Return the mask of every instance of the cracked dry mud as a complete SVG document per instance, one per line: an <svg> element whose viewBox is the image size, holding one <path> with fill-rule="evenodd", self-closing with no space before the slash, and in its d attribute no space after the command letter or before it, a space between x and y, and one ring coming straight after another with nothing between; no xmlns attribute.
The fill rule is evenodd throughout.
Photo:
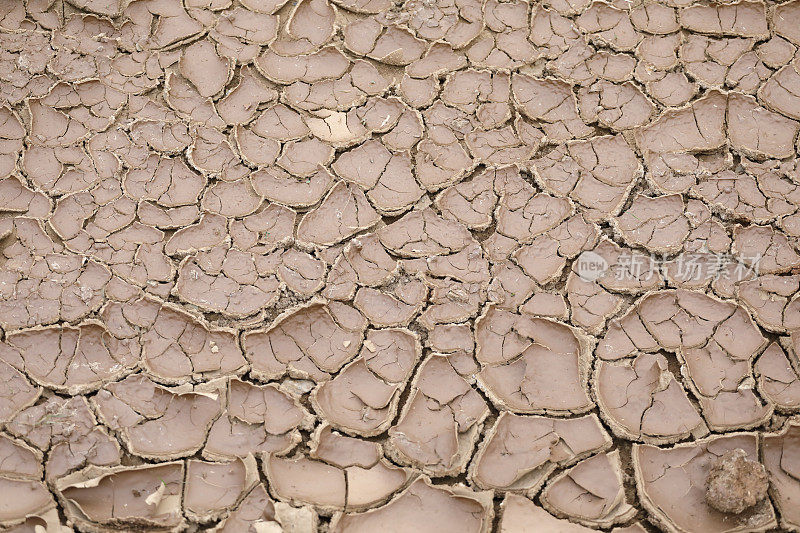
<svg viewBox="0 0 800 533"><path fill-rule="evenodd" d="M212 531L228 533L463 533L800 531L800 0L100 0L0 0L0 530L13 532Z"/></svg>

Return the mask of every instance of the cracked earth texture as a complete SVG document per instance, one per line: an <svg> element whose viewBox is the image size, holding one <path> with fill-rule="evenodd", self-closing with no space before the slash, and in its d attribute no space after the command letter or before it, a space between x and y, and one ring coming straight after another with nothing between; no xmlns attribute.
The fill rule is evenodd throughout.
<svg viewBox="0 0 800 533"><path fill-rule="evenodd" d="M0 0L0 530L22 533L139 531L449 533L800 531L800 2L654 0Z"/></svg>

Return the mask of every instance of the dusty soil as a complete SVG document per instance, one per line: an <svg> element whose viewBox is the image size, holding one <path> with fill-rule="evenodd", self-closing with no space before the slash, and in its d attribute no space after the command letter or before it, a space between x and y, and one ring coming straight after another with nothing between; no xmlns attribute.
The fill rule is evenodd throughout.
<svg viewBox="0 0 800 533"><path fill-rule="evenodd" d="M800 158L800 1L550 0L0 0L0 523L4 531L44 533L129 531L518 533L587 531L708 533L800 530Z"/></svg>

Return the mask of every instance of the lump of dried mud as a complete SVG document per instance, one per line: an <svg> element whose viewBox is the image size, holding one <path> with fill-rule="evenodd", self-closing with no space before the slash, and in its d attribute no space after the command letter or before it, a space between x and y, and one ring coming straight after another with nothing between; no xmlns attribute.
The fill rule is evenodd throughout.
<svg viewBox="0 0 800 533"><path fill-rule="evenodd" d="M722 512L738 514L767 497L768 479L764 466L760 463L747 458L747 453L742 448L737 448L726 453L715 462L708 474L707 483L706 499L709 505Z"/></svg>

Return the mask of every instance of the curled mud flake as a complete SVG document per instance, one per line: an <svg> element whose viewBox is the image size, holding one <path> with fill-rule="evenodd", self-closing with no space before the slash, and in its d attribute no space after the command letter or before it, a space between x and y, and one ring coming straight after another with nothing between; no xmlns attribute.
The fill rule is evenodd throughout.
<svg viewBox="0 0 800 533"><path fill-rule="evenodd" d="M322 247L333 245L377 224L380 219L379 215L370 205L366 197L360 188L344 182L338 182L328 194L319 206L306 213L300 221L297 230L297 240Z"/></svg>
<svg viewBox="0 0 800 533"><path fill-rule="evenodd" d="M490 531L493 514L490 492L475 492L462 485L433 485L427 477L423 476L414 482L398 496L385 505L363 513L336 513L331 523L331 531L338 533L344 532L365 533L383 528L388 523L401 530L476 533L484 533Z"/></svg>
<svg viewBox="0 0 800 533"><path fill-rule="evenodd" d="M796 198L800 198L800 187L785 178L775 162L756 163L744 158L742 162L745 172L736 172L728 170L707 177L702 176L691 190L696 195L713 206L719 206L725 211L757 223L773 222L778 217L794 213Z"/></svg>
<svg viewBox="0 0 800 533"><path fill-rule="evenodd" d="M577 418L563 419L534 416L522 416L503 411L477 452L469 474L471 480L480 488L534 495L557 468L571 465L594 453L611 447L611 439L602 426L596 415L592 414Z"/></svg>
<svg viewBox="0 0 800 533"><path fill-rule="evenodd" d="M656 100L666 106L677 107L683 105L694 97L698 90L697 84L689 80L685 73L681 72L667 72L653 80L646 82L646 89L649 95Z"/></svg>
<svg viewBox="0 0 800 533"><path fill-rule="evenodd" d="M170 389L156 384L143 375L131 375L122 381L106 385L92 400L99 417L107 426L118 434L130 453L149 458L162 460L190 456L199 451L205 442L211 424L220 415L223 392L219 382L193 388L189 385Z"/></svg>
<svg viewBox="0 0 800 533"><path fill-rule="evenodd" d="M352 65L351 71L335 80L328 79L312 83L295 82L284 90L285 101L294 107L306 111L313 112L322 110L345 111L355 106L363 104L369 96L376 96L386 91L391 83L377 69L373 64L364 60L357 60Z"/></svg>
<svg viewBox="0 0 800 533"><path fill-rule="evenodd" d="M631 10L630 17L631 21L637 30L652 34L668 34L676 31L680 29L675 8L659 3L653 3L639 6Z"/></svg>
<svg viewBox="0 0 800 533"><path fill-rule="evenodd" d="M256 135L265 139L269 139L282 142L302 139L310 132L304 121L303 117L297 112L282 104L276 104L269 107L258 115L251 125L250 130Z"/></svg>
<svg viewBox="0 0 800 533"><path fill-rule="evenodd" d="M539 55L537 48L528 40L528 34L527 29L508 29L501 33L497 33L489 31L485 32L476 39L467 51L467 56L473 65L486 68L497 68L513 69L535 61ZM526 10L527 6L521 2L516 5ZM505 6L510 4L501 4L493 4ZM487 6L493 3L489 2Z"/></svg>
<svg viewBox="0 0 800 533"><path fill-rule="evenodd" d="M391 293L368 287L359 288L353 301L354 306L361 311L370 322L377 327L396 326L407 326L414 317L424 306L428 292L425 282L415 278L399 281L393 293Z"/></svg>
<svg viewBox="0 0 800 533"><path fill-rule="evenodd" d="M169 158L151 155L141 167L128 170L123 179L123 187L133 200L150 200L164 207L176 207L196 203L206 184L206 178L191 169L179 158Z"/></svg>
<svg viewBox="0 0 800 533"><path fill-rule="evenodd" d="M791 353L788 356L778 343L772 342L754 364L754 371L757 381L758 389L765 398L775 405L775 408L779 411L793 412L800 409L800 370L798 370L798 362L795 355Z"/></svg>
<svg viewBox="0 0 800 533"><path fill-rule="evenodd" d="M537 193L534 188L517 174L507 185L501 194L498 207L495 213L497 223L496 231L523 244L528 244L537 236L555 228L572 214L574 210L574 205L569 199L554 197L546 193Z"/></svg>
<svg viewBox="0 0 800 533"><path fill-rule="evenodd" d="M181 228L172 235L165 245L165 252L169 255L184 255L201 250L209 249L223 242L227 234L226 219L220 215L210 214L203 214L198 223Z"/></svg>
<svg viewBox="0 0 800 533"><path fill-rule="evenodd" d="M465 283L450 279L441 279L435 278L428 281L428 285L432 288L428 306L420 316L419 322L424 328L431 329L437 324L465 321L478 315L481 306L486 300L486 287L488 282Z"/></svg>
<svg viewBox="0 0 800 533"><path fill-rule="evenodd" d="M247 216L255 212L262 203L262 198L254 189L250 179L245 178L234 181L219 181L206 189L200 203L202 209L206 212L217 214L230 218Z"/></svg>
<svg viewBox="0 0 800 533"><path fill-rule="evenodd" d="M510 95L510 80L507 74L499 73L493 74L489 71L468 69L451 74L444 84L441 94L441 98L444 103L468 113L474 113L480 124L485 129L499 127L511 117L511 110L508 103Z"/></svg>
<svg viewBox="0 0 800 533"><path fill-rule="evenodd" d="M188 159L193 166L205 174L216 176L225 181L230 182L244 178L249 173L249 169L242 164L227 136L217 130L200 126L193 131L194 143L187 152Z"/></svg>
<svg viewBox="0 0 800 533"><path fill-rule="evenodd" d="M291 531L295 533L312 533L317 530L318 518L317 514L313 507L307 506L296 508L282 502L276 502L271 499L263 483L258 483L242 500L219 525L211 530L220 533L232 533L242 531Z"/></svg>
<svg viewBox="0 0 800 533"><path fill-rule="evenodd" d="M367 324L363 316L354 309L343 304L313 302L289 311L278 317L269 329L245 332L242 341L246 356L251 363L251 372L265 379L275 379L286 374L316 381L325 381L358 353L363 333Z"/></svg>
<svg viewBox="0 0 800 533"><path fill-rule="evenodd" d="M628 503L623 486L623 472L618 450L599 454L584 460L568 470L552 478L542 493L541 500L544 507L559 516L564 516L593 527L607 527L613 524L626 522L636 514L636 509Z"/></svg>
<svg viewBox="0 0 800 533"><path fill-rule="evenodd" d="M588 533L591 529L564 519L560 519L555 517L526 497L508 492L500 505L501 510L499 528L500 533L531 533L537 529L556 531L563 533Z"/></svg>
<svg viewBox="0 0 800 533"><path fill-rule="evenodd" d="M718 92L711 92L706 96L696 100L685 108L665 111L660 117L650 124L637 130L635 134L638 147L645 155L654 152L658 153L711 150L721 147L726 141L725 133L726 97Z"/></svg>
<svg viewBox="0 0 800 533"><path fill-rule="evenodd" d="M489 263L483 254L479 243L474 243L459 252L445 256L430 257L427 261L429 274L436 277L451 278L466 283L481 283L486 284L490 283Z"/></svg>
<svg viewBox="0 0 800 533"><path fill-rule="evenodd" d="M636 85L630 82L619 85L602 80L579 92L579 109L583 118L588 122L598 121L601 125L616 131L622 131L636 128L647 124L655 112L655 107Z"/></svg>
<svg viewBox="0 0 800 533"><path fill-rule="evenodd" d="M566 52L571 48L586 48L586 43L578 28L573 21L545 7L535 6L532 11L529 40L536 46L541 48L548 59L555 59Z"/></svg>
<svg viewBox="0 0 800 533"><path fill-rule="evenodd" d="M57 483L57 490L64 505L65 515L82 529L97 531L107 528L156 528L168 531L178 531L186 526L182 511L182 491L184 475L184 462L172 462L155 465L123 466L111 468L91 468L60 479Z"/></svg>
<svg viewBox="0 0 800 533"><path fill-rule="evenodd" d="M333 379L320 385L311 395L312 402L316 410L323 415L326 421L346 432L366 436L376 435L386 430L394 419L401 393L421 355L421 346L416 335L405 329L369 330L358 358L348 365Z"/></svg>
<svg viewBox="0 0 800 533"><path fill-rule="evenodd" d="M210 250L199 252L184 259L179 268L175 292L180 298L205 310L220 313L237 318L244 318L259 311L277 301L280 286L270 257L250 252L246 252L224 245L218 245Z"/></svg>
<svg viewBox="0 0 800 533"><path fill-rule="evenodd" d="M5 337L10 349L4 349L5 361L49 388L75 395L98 388L103 384L121 378L139 363L141 349L137 342L113 337L101 323L92 320L76 328L57 326L17 331Z"/></svg>
<svg viewBox="0 0 800 533"><path fill-rule="evenodd" d="M418 143L415 156L416 172L416 177L421 185L430 191L435 191L458 181L474 166L474 162L466 150L457 139L454 138L442 144L429 139L425 139ZM455 122L455 126L460 126L463 122ZM469 125L469 121L463 123Z"/></svg>
<svg viewBox="0 0 800 533"><path fill-rule="evenodd" d="M379 505L404 486L411 476L411 472L390 464L382 455L380 444L345 436L331 430L330 426L321 425L313 435L310 458L299 456L289 459L272 456L265 459L265 470L272 490L280 499L298 503L310 503L321 508L322 512L363 510ZM297 481L311 475L307 483L300 485Z"/></svg>
<svg viewBox="0 0 800 533"><path fill-rule="evenodd" d="M532 316L540 316L562 320L566 320L569 316L569 309L567 304L563 295L546 292L536 292L519 308L520 314Z"/></svg>
<svg viewBox="0 0 800 533"><path fill-rule="evenodd" d="M151 375L162 381L176 383L181 383L194 378L210 379L243 372L246 364L233 330L210 326L204 321L171 304L162 304L154 299L144 298L119 304L111 303L103 309L102 316L112 335L121 340L137 340L141 347L141 357L144 368Z"/></svg>
<svg viewBox="0 0 800 533"><path fill-rule="evenodd" d="M212 42L205 40L201 40L191 45L184 50L180 61L180 73L195 86L202 97L210 97L219 93L231 79L233 70L229 62L219 57Z"/></svg>
<svg viewBox="0 0 800 533"><path fill-rule="evenodd" d="M187 125L180 122L168 122L152 120L137 120L131 127L131 137L135 143L152 149L158 152L162 152L173 154L181 151L191 145L192 141Z"/></svg>
<svg viewBox="0 0 800 533"><path fill-rule="evenodd" d="M524 273L520 267L510 261L492 264L491 279L487 291L488 300L507 310L514 311L533 294L535 287L533 280Z"/></svg>
<svg viewBox="0 0 800 533"><path fill-rule="evenodd" d="M435 351L445 353L452 353L460 351L471 353L474 351L474 341L471 329L467 324L440 324L430 331L428 337L426 346L428 346Z"/></svg>
<svg viewBox="0 0 800 533"><path fill-rule="evenodd" d="M465 47L480 33L484 25L481 2L471 0L436 0L426 3L415 0L405 0L397 11L390 11L382 14L382 19L388 23L404 23L421 38L430 41L437 41L442 40L456 49Z"/></svg>
<svg viewBox="0 0 800 533"><path fill-rule="evenodd" d="M250 67L243 67L240 72L240 77L236 87L216 104L216 108L220 116L230 125L246 124L254 118L260 105L277 100L279 93L271 86L264 82L257 73Z"/></svg>
<svg viewBox="0 0 800 533"><path fill-rule="evenodd" d="M680 10L680 23L684 28L695 32L716 35L734 35L744 37L753 37L762 38L769 37L769 33L764 5L760 3L743 1L730 4L720 5L697 5L686 8Z"/></svg>
<svg viewBox="0 0 800 533"><path fill-rule="evenodd" d="M776 526L775 514L769 500L764 500L757 506L737 515L719 512L706 502L706 480L715 462L727 452L741 448L751 460L758 460L757 435L740 433L727 436L716 436L690 443L678 444L669 450L649 445L634 445L632 454L638 493L643 505L662 527L677 531L692 531L701 526L704 531L717 532L757 529L768 529Z"/></svg>
<svg viewBox="0 0 800 533"><path fill-rule="evenodd" d="M600 361L595 371L593 387L602 416L608 421L615 433L627 439L658 443L677 441L690 436L704 436L708 431L703 420L688 398L680 383L668 368L667 357L657 354L639 354L633 359L626 359L619 363Z"/></svg>
<svg viewBox="0 0 800 533"><path fill-rule="evenodd" d="M53 482L66 474L90 465L103 467L119 464L121 456L119 443L99 425L86 399L82 397L75 397L65 401L57 396L50 396L47 400L23 410L7 426L8 431L30 443L38 449L48 452L47 460L44 464L45 477L48 482Z"/></svg>
<svg viewBox="0 0 800 533"><path fill-rule="evenodd" d="M800 524L800 513L793 503L800 493L800 486L798 482L798 471L800 467L800 458L798 458L798 444L800 444L800 426L794 421L788 421L781 432L765 434L762 441L762 451L763 463L768 473L770 485L770 493L780 515L781 526L788 530L797 528Z"/></svg>
<svg viewBox="0 0 800 533"><path fill-rule="evenodd" d="M623 302L623 298L604 289L601 284L581 278L574 270L569 273L565 287L571 311L571 322L575 325L582 328L592 334L598 334L603 331L607 320L619 310Z"/></svg>
<svg viewBox="0 0 800 533"><path fill-rule="evenodd" d="M576 22L578 27L584 32L588 34L591 40L595 40L602 44L606 44L619 51L632 51L640 41L641 37L632 24L629 13L611 6L607 3L598 1L593 4L577 18Z"/></svg>
<svg viewBox="0 0 800 533"><path fill-rule="evenodd" d="M215 460L230 460L237 457L244 458L249 454L256 455L267 453L283 454L293 448L300 440L299 429L309 429L313 418L299 403L297 399L279 389L276 383L258 386L236 379L231 379L228 384L227 409L213 424L202 452L203 457Z"/></svg>
<svg viewBox="0 0 800 533"><path fill-rule="evenodd" d="M755 318L761 326L768 330L783 333L800 327L800 276L764 275L752 280L744 281L738 285L738 296L743 304L752 311Z"/></svg>
<svg viewBox="0 0 800 533"><path fill-rule="evenodd" d="M0 434L0 476L18 477L24 479L30 479L35 480L41 478L43 469L43 456L42 452L25 444L24 441L15 439L5 434Z"/></svg>
<svg viewBox="0 0 800 533"><path fill-rule="evenodd" d="M392 252L403 257L428 257L456 252L465 248L475 240L465 226L458 222L442 219L432 208L426 208L422 210L413 210L391 224L380 228L377 232L378 237L383 245Z"/></svg>
<svg viewBox="0 0 800 533"><path fill-rule="evenodd" d="M340 155L331 167L341 177L347 181L354 183L366 190L373 189L383 173L387 171L387 167L392 158L392 154L378 140L370 140Z"/></svg>
<svg viewBox="0 0 800 533"><path fill-rule="evenodd" d="M740 257L741 261L752 268L759 274L772 274L788 272L800 264L800 257L790 243L786 235L781 231L770 226L763 226L753 225L745 227L738 225L734 227L733 250Z"/></svg>
<svg viewBox="0 0 800 533"><path fill-rule="evenodd" d="M760 44L756 47L756 51L762 62L770 68L777 69L789 64L792 60L796 49L793 45L784 39L776 35L767 41Z"/></svg>
<svg viewBox="0 0 800 533"><path fill-rule="evenodd" d="M592 73L605 80L612 82L621 83L631 79L636 65L636 60L629 55L621 53L619 54L614 54L607 52L599 52L587 61L587 66ZM650 4L654 6L659 4Z"/></svg>
<svg viewBox="0 0 800 533"><path fill-rule="evenodd" d="M5 216L0 220L0 236L5 236L11 232L18 220L24 217L43 219L49 214L52 208L51 202L45 194L31 189L22 183L18 177L10 176L0 180L0 212L13 214L13 218Z"/></svg>
<svg viewBox="0 0 800 533"><path fill-rule="evenodd" d="M706 482L707 486L706 501L717 510L724 513L738 514L766 499L768 486L767 474L763 465L755 460L748 459L746 450L739 448L728 451L717 459L711 467Z"/></svg>
<svg viewBox="0 0 800 533"><path fill-rule="evenodd" d="M633 245L643 246L652 252L659 253L675 252L681 249L690 229L689 221L684 212L685 207L682 197L678 195L663 196L651 198L640 194L635 197L631 206L622 214L614 220L616 227L627 241Z"/></svg>
<svg viewBox="0 0 800 533"><path fill-rule="evenodd" d="M772 23L773 31L796 45L800 45L800 29L793 22L800 13L800 2L795 0L771 7Z"/></svg>
<svg viewBox="0 0 800 533"><path fill-rule="evenodd" d="M73 321L82 319L102 305L104 288L112 276L107 268L93 261L83 261L78 256L47 252L37 258L27 254L36 250L29 251L22 245L22 255L8 257L15 247L8 247L3 251L7 261L4 269L0 274L0 325L7 330L55 323L60 320Z"/></svg>
<svg viewBox="0 0 800 533"><path fill-rule="evenodd" d="M636 74L637 79L644 82L657 80L667 71L677 67L679 63L678 54L681 49L682 39L680 33L672 33L667 35L653 35L645 37L638 46L636 50L636 55L640 60L637 65ZM696 61L703 61L706 57L698 55ZM702 42L707 42L704 37L691 37L698 38Z"/></svg>
<svg viewBox="0 0 800 533"><path fill-rule="evenodd" d="M428 49L422 58L412 63L406 67L406 74L413 78L427 78L432 77L436 78L443 77L446 73L458 70L467 66L467 61L463 54L455 51L445 43L439 42L434 42Z"/></svg>
<svg viewBox="0 0 800 533"><path fill-rule="evenodd" d="M250 491L258 481L258 467L253 457L248 457L243 460L238 459L228 463L217 463L191 459L186 462L186 476L183 489L184 496L183 507L188 517L201 523L206 523L225 515L229 509L240 501L244 495Z"/></svg>
<svg viewBox="0 0 800 533"><path fill-rule="evenodd" d="M34 145L25 150L20 167L30 176L31 181L40 189L51 194L62 194L76 192L92 188L100 181L101 177L88 154L80 147L49 147Z"/></svg>
<svg viewBox="0 0 800 533"><path fill-rule="evenodd" d="M642 171L634 151L627 143L622 135L600 137L559 146L543 157L533 160L531 168L535 178L542 187L558 196L568 196L587 208L584 216L592 222L607 219L619 211Z"/></svg>
<svg viewBox="0 0 800 533"><path fill-rule="evenodd" d="M403 110L398 119L396 124L386 133L380 138L384 145L394 151L405 151L412 150L423 136L423 122L420 114L404 105ZM380 120L380 125L391 124L391 118L387 123L385 115L381 116L375 113L371 113L377 127Z"/></svg>
<svg viewBox="0 0 800 533"><path fill-rule="evenodd" d="M334 151L332 147L314 138L298 141L292 141L284 145L281 155L277 160L277 164L290 173L300 177L308 177L317 172L320 166L326 166L332 162L334 155Z"/></svg>
<svg viewBox="0 0 800 533"><path fill-rule="evenodd" d="M237 126L234 131L234 136L236 147L242 162L257 167L272 167L280 154L281 144L274 139L262 136L251 129L241 126Z"/></svg>
<svg viewBox="0 0 800 533"><path fill-rule="evenodd" d="M5 384L5 389L0 396L0 420L4 423L9 421L19 412L34 403L41 393L41 389L31 383L27 377L8 362L18 360L18 355L4 343L0 349L0 378Z"/></svg>
<svg viewBox="0 0 800 533"><path fill-rule="evenodd" d="M602 262L595 256L582 259L588 259L590 264L605 270L601 272L585 272L583 277L590 281L592 277L602 274L594 281L605 289L614 292L620 292L632 294L640 294L661 287L664 281L657 258L652 255L647 255L629 248L620 246L613 241L605 237L601 237L599 244L590 251L601 257ZM572 271L578 275L586 264L579 259L573 264Z"/></svg>
<svg viewBox="0 0 800 533"><path fill-rule="evenodd" d="M308 207L317 204L334 183L334 179L330 172L323 168L319 168L316 172L305 178L296 177L277 167L270 167L255 172L250 175L250 180L256 193L271 201L293 207Z"/></svg>
<svg viewBox="0 0 800 533"><path fill-rule="evenodd" d="M293 55L311 52L325 44L330 40L334 33L334 23L336 16L336 9L326 0L300 0L292 10L285 28L278 41L272 44L271 48L281 55Z"/></svg>
<svg viewBox="0 0 800 533"><path fill-rule="evenodd" d="M501 170L486 170L474 177L445 189L437 195L434 203L445 219L461 222L471 229L484 229L490 226L493 218L493 214L498 198L494 190L495 177L498 172L513 172L513 169L503 169Z"/></svg>
<svg viewBox="0 0 800 533"><path fill-rule="evenodd" d="M587 388L591 347L589 337L576 329L548 319L525 317L489 306L481 317L476 321L477 359L483 366L478 376L478 383L500 408L522 413L565 413L586 411L592 405Z"/></svg>
<svg viewBox="0 0 800 533"><path fill-rule="evenodd" d="M477 163L482 163L488 166L503 166L530 159L536 152L539 146L539 142L531 143L522 141L511 126L507 126L487 131L474 131L466 136L466 144Z"/></svg>
<svg viewBox="0 0 800 533"><path fill-rule="evenodd" d="M324 284L326 269L323 262L306 253L298 251L294 249L290 249L282 254L281 260L281 264L277 269L277 277L291 290L303 296L310 296L314 294L322 288Z"/></svg>
<svg viewBox="0 0 800 533"><path fill-rule="evenodd" d="M411 394L397 422L389 430L389 438L386 451L393 458L403 464L409 464L432 476L447 476L464 472L474 449L483 421L489 413L488 407L483 399L455 369L447 356L440 354L433 354L424 361L411 386Z"/></svg>
<svg viewBox="0 0 800 533"><path fill-rule="evenodd" d="M363 286L379 286L389 281L397 272L398 262L389 255L379 240L376 234L367 234L351 240L344 249L342 254L337 258L328 276L327 290L337 294L343 291L352 297L355 290L355 284ZM352 289L345 288L352 283ZM344 276L341 280L337 276Z"/></svg>
<svg viewBox="0 0 800 533"><path fill-rule="evenodd" d="M25 130L16 114L7 107L2 107L0 110L0 179L5 178L11 174L15 169L17 160L22 151L23 145L22 141L25 135Z"/></svg>
<svg viewBox="0 0 800 533"><path fill-rule="evenodd" d="M30 479L19 479L16 472L11 475L0 474L0 490L7 495L15 494L17 497L9 499L0 513L0 524L9 531L13 531L12 526L25 523L28 518L32 516L42 515L55 508L55 502L53 496L41 481Z"/></svg>
<svg viewBox="0 0 800 533"><path fill-rule="evenodd" d="M350 69L351 62L337 48L330 46L313 53L293 56L281 56L269 48L260 56L254 62L257 69L266 77L274 82L287 85L296 82L312 83L327 79L339 79Z"/></svg>
<svg viewBox="0 0 800 533"><path fill-rule="evenodd" d="M587 223L581 215L574 215L546 233L535 237L530 244L522 246L512 253L512 257L525 273L540 284L546 284L559 278L568 258L573 258L582 251L593 247L597 242L599 235L598 229L593 224Z"/></svg>
<svg viewBox="0 0 800 533"><path fill-rule="evenodd" d="M425 78L419 79L411 77L406 74L402 79L399 86L399 93L407 104L414 108L424 108L429 106L433 103L439 92L439 81L433 76Z"/></svg>
<svg viewBox="0 0 800 533"><path fill-rule="evenodd" d="M551 78L543 79L536 78L523 74L514 74L512 78L512 91L514 103L524 115L533 120L542 121L542 127L548 138L553 141L562 141L589 136L593 130L582 122L578 114L576 98L569 85L565 82Z"/></svg>
<svg viewBox="0 0 800 533"><path fill-rule="evenodd" d="M800 112L797 111L797 106L800 101L800 73L797 68L800 68L800 63L796 60L782 68L768 79L759 90L758 94L761 100L770 108L788 117L795 119L800 119Z"/></svg>
<svg viewBox="0 0 800 533"><path fill-rule="evenodd" d="M247 64L256 58L261 50L261 46L272 44L276 38L279 24L278 17L255 12L241 7L235 7L234 9L223 12L209 33L212 39L217 42L219 55L236 61L240 64Z"/></svg>
<svg viewBox="0 0 800 533"><path fill-rule="evenodd" d="M67 114L55 108L44 105L40 99L30 99L27 104L31 116L30 137L38 144L50 147L67 147L79 143L89 137L92 132L79 121L72 118Z"/></svg>
<svg viewBox="0 0 800 533"><path fill-rule="evenodd" d="M419 60L425 52L427 43L415 37L410 31L394 25L384 26L375 18L365 18L350 23L343 29L344 41L344 46L353 53L370 58L389 65L404 66Z"/></svg>
<svg viewBox="0 0 800 533"><path fill-rule="evenodd" d="M210 97L202 95L196 87L187 79L177 74L169 73L166 79L165 99L169 105L177 114L203 126L221 129L225 128L225 123L219 115L213 105Z"/></svg>
<svg viewBox="0 0 800 533"><path fill-rule="evenodd" d="M286 4L288 0L242 0L241 3L244 7L257 13L273 14Z"/></svg>
<svg viewBox="0 0 800 533"><path fill-rule="evenodd" d="M754 94L759 88L763 82L769 78L772 72L767 66L762 63L755 52L747 52L738 59L730 68L726 77L726 85L732 88L745 93Z"/></svg>
<svg viewBox="0 0 800 533"><path fill-rule="evenodd" d="M753 97L732 93L728 100L727 121L730 140L732 146L756 157L764 157L785 158L795 153L795 139L800 128L799 123L772 112L758 105Z"/></svg>

